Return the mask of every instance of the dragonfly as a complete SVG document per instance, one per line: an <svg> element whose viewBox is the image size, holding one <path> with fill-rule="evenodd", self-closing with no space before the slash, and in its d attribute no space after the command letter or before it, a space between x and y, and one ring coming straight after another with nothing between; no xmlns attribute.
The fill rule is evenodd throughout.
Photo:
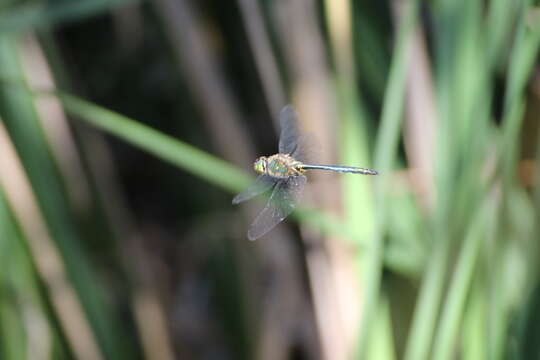
<svg viewBox="0 0 540 360"><path fill-rule="evenodd" d="M279 116L281 127L278 149L279 153L269 156L262 156L256 159L253 165L255 172L259 174L255 182L233 198L232 203L238 204L267 192L271 192L266 204L249 227L247 234L248 239L255 240L266 234L293 212L307 182L306 171L311 170L322 170L346 173L368 175L378 175L377 171L361 167L309 164L304 162L308 159L308 145L310 138L305 135L300 135L296 113L292 105L287 105L281 111Z"/></svg>

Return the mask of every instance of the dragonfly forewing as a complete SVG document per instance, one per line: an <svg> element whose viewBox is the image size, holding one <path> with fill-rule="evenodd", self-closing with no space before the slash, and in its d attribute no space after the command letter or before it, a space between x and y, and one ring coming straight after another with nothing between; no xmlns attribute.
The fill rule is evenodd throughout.
<svg viewBox="0 0 540 360"><path fill-rule="evenodd" d="M287 105L281 110L280 114L281 132L279 142L279 153L291 154L296 149L299 136L299 132L296 112L291 105Z"/></svg>
<svg viewBox="0 0 540 360"><path fill-rule="evenodd" d="M293 176L278 182L273 191L266 205L250 226L248 230L248 239L255 240L261 237L271 230L288 216L294 209L299 199L307 180L305 176L301 175L299 176Z"/></svg>
<svg viewBox="0 0 540 360"><path fill-rule="evenodd" d="M258 176L255 182L243 191L234 197L232 201L233 204L238 204L242 202L264 193L268 191L275 185L277 181L273 178L265 174L263 174Z"/></svg>
<svg viewBox="0 0 540 360"><path fill-rule="evenodd" d="M290 153L293 158L299 161L304 163L315 162L319 160L320 156L320 149L315 138L313 134L309 133L307 134L302 134L298 139L295 146L294 150Z"/></svg>

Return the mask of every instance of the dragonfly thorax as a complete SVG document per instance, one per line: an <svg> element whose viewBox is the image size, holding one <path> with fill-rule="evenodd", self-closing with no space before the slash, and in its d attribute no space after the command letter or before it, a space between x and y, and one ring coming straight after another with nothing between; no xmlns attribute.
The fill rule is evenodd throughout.
<svg viewBox="0 0 540 360"><path fill-rule="evenodd" d="M287 154L277 154L267 157L260 157L256 160L254 164L254 168L257 173L264 174L277 178L286 178L292 176L296 176L301 175L304 171L301 167L301 163L289 155Z"/></svg>

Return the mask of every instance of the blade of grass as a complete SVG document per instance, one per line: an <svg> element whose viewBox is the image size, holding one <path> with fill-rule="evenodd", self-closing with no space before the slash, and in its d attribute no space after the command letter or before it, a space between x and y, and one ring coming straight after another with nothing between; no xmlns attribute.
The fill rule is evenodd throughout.
<svg viewBox="0 0 540 360"><path fill-rule="evenodd" d="M517 160L517 154L524 107L524 90L533 67L540 44L540 23L537 17L531 26L528 25L529 10L531 12L530 1L523 1L518 30L514 42L512 54L509 65L507 82L508 86L504 100L502 136L499 146L500 160L499 164L502 180L502 204L499 216L505 216L505 209L508 203L510 194L509 188L515 183ZM510 306L501 295L506 292L500 281L495 280L492 284L491 309L490 342L490 355L494 360L503 358L509 318L500 314L509 314ZM504 241L501 221L497 226L497 236L496 243L500 244ZM502 261L504 248L496 247L495 258ZM497 266L493 279L499 279L503 275L503 269Z"/></svg>
<svg viewBox="0 0 540 360"><path fill-rule="evenodd" d="M252 178L248 176L225 161L204 152L190 145L180 141L117 113L108 110L66 93L57 92L57 95L68 112L108 133L119 137L135 146L144 150L163 160L198 176L210 183L231 192L239 192L251 183Z"/></svg>
<svg viewBox="0 0 540 360"><path fill-rule="evenodd" d="M517 19L516 10L519 10L518 2L502 0L492 0L489 5L487 16L487 26L488 28L486 32L487 36L487 60L491 62L491 66L497 65L494 62L500 59L500 55L508 38L512 35L511 27Z"/></svg>
<svg viewBox="0 0 540 360"><path fill-rule="evenodd" d="M14 260L19 258L16 247L16 243L20 241L11 213L7 205L2 187L0 187L0 264L2 264L0 272L0 358L9 360L28 359L28 337L24 329L23 323L20 310L17 305L18 299L17 300L18 293L14 288L24 282L19 279L13 284L13 275L20 276L18 269L14 269L15 265L20 265Z"/></svg>
<svg viewBox="0 0 540 360"><path fill-rule="evenodd" d="M368 141L366 126L368 120L361 94L357 91L355 61L353 57L353 17L352 10L353 4L348 0L339 1L325 1L325 12L336 71L335 79L337 94L339 121L337 125L338 131L338 150L340 162L346 164L356 164L362 166L369 166ZM360 241L364 243L373 237L374 223L374 211L370 178L354 176L342 176L340 180L342 187L342 199L345 222L355 236L351 239L356 241L355 245L359 245ZM365 260L370 253L361 251L356 254L354 261L355 280L362 286ZM348 323L351 330L345 333L354 336L351 340L356 340L357 334L356 324L358 320L344 319L345 327ZM376 343L376 347L391 347L391 339L383 337L389 333L381 333L380 341ZM356 308L360 309L359 303L360 298L347 294L348 299ZM374 346L369 349L375 351ZM345 346L352 345L347 342Z"/></svg>
<svg viewBox="0 0 540 360"><path fill-rule="evenodd" d="M62 262L48 230L28 181L13 146L7 137L7 133L2 123L0 123L0 151L3 155L0 159L0 185L4 189L8 202L13 209L16 220L21 226L21 231L27 242L38 272L48 290L48 295L59 318L64 332L75 354L81 359L98 360L103 358L91 330L74 290L67 278L66 268ZM37 328L37 324L33 325Z"/></svg>
<svg viewBox="0 0 540 360"><path fill-rule="evenodd" d="M392 330L392 325L389 301L386 296L382 295L378 305L376 318L377 320L373 328L372 340L373 342L369 349L369 359L379 359L396 360L396 352L392 342L391 341L393 337Z"/></svg>
<svg viewBox="0 0 540 360"><path fill-rule="evenodd" d="M445 192L454 194L454 199L448 199L448 214L457 214L444 226L444 218L439 224L443 239L447 244L443 261L448 262L451 253L450 248L461 246L459 257L454 269L454 275L446 299L434 341L433 357L444 359L452 358L455 354L455 347L458 343L458 326L465 326L464 319L467 299L470 288L478 285L471 284L477 260L480 253L481 239L487 239L485 217L496 217L485 204L488 198L498 198L494 192L488 193L490 189L477 169L485 169L492 152L491 139L494 135L489 118L493 93L493 73L498 59L493 57L493 42L499 41L491 37L489 32L484 30L482 4L478 2L468 2L462 21L462 30L456 33L457 40L455 54L453 83L446 83L446 87L458 89L450 94L449 101L453 106L451 117L458 117L460 121L450 121L455 125L448 125L455 137L448 150L459 156L448 159L456 163L453 172L460 171L455 184L449 184L454 190ZM443 286L445 279L441 278L438 282L438 297L445 291ZM487 347L486 338L476 337L480 342L475 349ZM438 274L444 276L443 268L440 264ZM513 22L510 15L505 23ZM449 171L447 175L453 176Z"/></svg>
<svg viewBox="0 0 540 360"><path fill-rule="evenodd" d="M485 142L475 138L478 130L485 137L484 127L488 119L487 115L489 100L485 95L489 77L489 67L478 65L482 59L482 42L478 41L481 33L480 6L479 1L438 1L433 8L434 21L437 25L436 58L435 57L436 72L438 125L437 152L435 167L436 184L438 197L434 214L432 248L425 271L407 342L405 360L428 359L438 315L438 311L445 288L445 278L452 247L458 245L471 220L470 214L478 209L478 199L485 191L480 185L478 170L483 164L485 153ZM456 21L460 21L460 27L455 26ZM469 149L479 149L476 153ZM441 357L448 354L436 354Z"/></svg>
<svg viewBox="0 0 540 360"><path fill-rule="evenodd" d="M0 350L1 359L18 360L29 359L28 350L27 337L25 331L20 309L16 305L16 301L15 296L3 295L5 296L0 297ZM5 284L0 278L0 288L3 293L8 293L9 291L8 284Z"/></svg>
<svg viewBox="0 0 540 360"><path fill-rule="evenodd" d="M0 185L0 262L1 266L0 277L0 331L2 344L0 348L4 353L5 359L46 359L52 352L54 341L59 339L55 318L51 311L48 300L44 291L27 245L27 240L23 236L12 212L8 204L7 197ZM62 343L62 348L57 348L55 358L64 359L67 351Z"/></svg>
<svg viewBox="0 0 540 360"><path fill-rule="evenodd" d="M343 163L368 165L367 138L366 126L367 122L367 114L361 96L358 92L355 81L356 77L353 54L352 11L353 4L349 1L325 1L327 19L333 53L336 65L336 86L338 91L339 127L340 157ZM357 239L373 240L374 232L374 210L369 179L350 176L340 178L342 183L345 220L348 225L355 233ZM369 340L361 340L365 337L366 329L361 328L359 336L360 340L355 345L356 356L361 357L365 354L377 354L379 359L384 359L387 353L384 349L392 349L392 343L391 334L382 330L389 326L386 322L388 318L381 317L381 322L375 334L370 338L378 341L368 344ZM363 282L365 270L368 265L368 259L372 256L370 247L367 252L359 253L356 260L357 264L357 279ZM363 320L367 316L365 309L361 314Z"/></svg>
<svg viewBox="0 0 540 360"><path fill-rule="evenodd" d="M485 299L485 290L481 283L475 282L475 286L472 287L472 291L469 299L467 305L464 322L464 330L461 335L463 346L462 355L464 360L488 359L486 341L487 337L486 330L486 315L487 309ZM478 277L477 281L482 281L484 280Z"/></svg>
<svg viewBox="0 0 540 360"><path fill-rule="evenodd" d="M158 291L154 273L150 270L152 261L143 249L145 240L124 195L120 188L116 164L104 137L105 135L87 131L76 124L70 127L77 140L81 166L86 169L87 183L90 187L96 216L99 220L81 229L103 234L103 240L119 246L122 250L114 262L119 264L127 282L130 290L126 299L130 303L126 307L132 309L135 327L142 350L146 359L157 358L164 360L174 358L170 331L167 326L167 316L165 306L160 300L160 296L166 296ZM62 58L60 49L52 31L38 31L39 44L45 53L49 68L53 75L55 88L68 89L72 88L66 61ZM44 83L44 86L37 86L31 88L52 88Z"/></svg>
<svg viewBox="0 0 540 360"><path fill-rule="evenodd" d="M433 353L434 359L445 360L453 358L455 350L455 346L458 336L458 332L465 306L465 302L469 293L482 241L484 238L486 217L492 214L488 211L493 208L492 202L486 201L484 206L479 209L475 218L468 229L468 233L465 237L463 246L456 265L456 271L454 274L446 300L446 304L442 313L439 328L434 343L434 348Z"/></svg>
<svg viewBox="0 0 540 360"><path fill-rule="evenodd" d="M391 175L396 159L404 105L407 62L413 31L416 24L419 2L414 0L404 4L403 13L398 28L398 34L395 45L381 116L381 124L375 147L375 157L374 166L380 173L375 188L375 203L378 216L375 221L375 231L369 249L368 261L366 265L366 272L365 299L359 344L359 358L365 358L371 330L378 301L381 282L383 254L383 245L384 231L388 217L387 212L391 210L387 205L385 197L390 187Z"/></svg>
<svg viewBox="0 0 540 360"><path fill-rule="evenodd" d="M353 64L352 45L351 4L347 1L327 1L325 2L333 52L336 62L336 79L338 94L340 122L339 127L341 161L346 164L361 164L366 167L370 164L367 149L368 138L366 129L367 113L361 97L356 88L355 79L356 75ZM350 227L358 232L358 238L369 238L373 233L373 207L371 203L371 188L365 178L350 176L340 177L343 185L343 200L346 220Z"/></svg>
<svg viewBox="0 0 540 360"><path fill-rule="evenodd" d="M81 246L83 240L76 227L76 222L72 215L70 205L59 173L50 151L48 142L41 127L34 107L32 94L27 90L14 38L6 35L0 35L0 77L4 79L18 79L18 82L0 82L0 114L13 143L24 166L39 204L41 213L50 228L51 235L60 251L71 281L77 293L100 344L107 356L120 359L129 354L129 349L119 349L124 342L117 339L121 332L119 323L115 322L115 316L109 313L102 299L103 294L98 281L91 270L86 256Z"/></svg>
<svg viewBox="0 0 540 360"><path fill-rule="evenodd" d="M509 177L513 177L516 161L517 143L519 139L519 130L521 127L522 117L515 117L516 107L520 107L523 101L523 93L537 56L540 42L540 21L537 16L535 23L530 28L527 24L529 7L524 4L519 22L520 25L514 41L514 45L508 71L507 88L504 99L503 120L503 136L501 145L501 149L503 172L505 183L509 181Z"/></svg>

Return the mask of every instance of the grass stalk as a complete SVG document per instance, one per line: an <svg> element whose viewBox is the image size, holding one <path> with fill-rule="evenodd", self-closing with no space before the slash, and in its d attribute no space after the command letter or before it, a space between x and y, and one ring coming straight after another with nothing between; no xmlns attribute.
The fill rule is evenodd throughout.
<svg viewBox="0 0 540 360"><path fill-rule="evenodd" d="M365 358L378 301L382 275L382 269L384 229L386 224L388 208L384 194L388 191L394 166L396 161L398 144L402 121L406 83L406 73L408 57L413 31L416 23L419 1L411 1L406 3L400 23L390 70L381 117L381 125L375 147L375 155L374 166L379 172L379 177L375 187L375 204L378 215L376 219L374 236L370 245L367 258L365 279L365 294L361 325L361 332L359 340L359 358Z"/></svg>
<svg viewBox="0 0 540 360"><path fill-rule="evenodd" d="M456 265L456 269L446 299L446 303L440 319L439 329L435 337L433 353L434 359L441 360L448 360L453 357L458 338L459 327L462 323L462 319L468 294L469 294L480 249L485 231L485 218L489 213L491 202L486 202L486 206L482 207L477 214L476 218L472 222L464 239L463 246Z"/></svg>
<svg viewBox="0 0 540 360"><path fill-rule="evenodd" d="M40 212L45 220L66 267L68 276L75 289L100 346L106 355L120 359L128 353L120 349L122 342L116 340L119 326L104 304L99 283L91 269L87 257L82 248L83 239L77 229L60 173L51 154L49 145L42 129L34 106L32 94L27 90L16 44L16 38L4 34L0 36L0 77L4 79L14 79L18 81L0 83L0 114L25 170L40 208Z"/></svg>

